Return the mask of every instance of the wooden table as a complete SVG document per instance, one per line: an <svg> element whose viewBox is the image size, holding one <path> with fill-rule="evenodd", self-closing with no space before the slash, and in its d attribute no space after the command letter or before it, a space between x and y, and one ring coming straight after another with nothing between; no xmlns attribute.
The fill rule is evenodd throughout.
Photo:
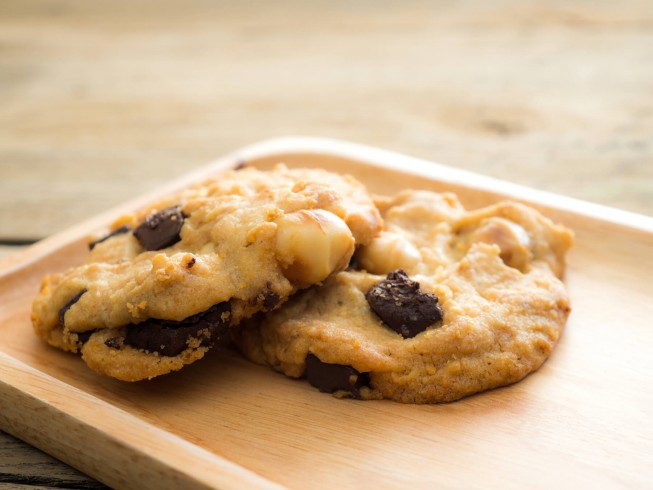
<svg viewBox="0 0 653 490"><path fill-rule="evenodd" d="M280 135L301 134L333 137L379 146L561 194L653 215L653 3L644 0L627 2L503 1L481 2L331 2L320 4L290 0L252 7L247 2L147 1L102 2L64 1L0 2L0 253L2 257L245 144ZM102 485L6 434L0 432L0 481L21 485L98 488Z"/></svg>

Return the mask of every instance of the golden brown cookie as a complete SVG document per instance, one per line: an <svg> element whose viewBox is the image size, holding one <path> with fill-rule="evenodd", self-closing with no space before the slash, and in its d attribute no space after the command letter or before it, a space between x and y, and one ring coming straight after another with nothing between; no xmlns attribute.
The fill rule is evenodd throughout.
<svg viewBox="0 0 653 490"><path fill-rule="evenodd" d="M32 320L36 333L53 346L81 354L84 361L97 372L130 381L153 377L176 370L202 357L210 346L228 339L228 331L253 314L277 308L299 289L321 282L347 266L356 244L368 243L381 227L380 216L363 186L352 178L317 170L291 170L279 165L275 170L265 172L250 168L225 172L190 188L165 198L133 214L120 217L104 235L90 241L90 251L84 263L63 273L47 276L33 305Z"/></svg>
<svg viewBox="0 0 653 490"><path fill-rule="evenodd" d="M304 377L320 390L363 399L385 398L408 403L428 403L452 401L477 392L516 382L538 368L550 354L570 313L568 296L560 279L565 267L565 255L573 240L571 232L528 207L508 201L467 213L454 195L409 190L392 198L379 199L386 228L379 236L357 251L352 267L329 278L324 285L304 290L279 309L250 322L235 334L239 347L253 361L270 366L292 377Z"/></svg>

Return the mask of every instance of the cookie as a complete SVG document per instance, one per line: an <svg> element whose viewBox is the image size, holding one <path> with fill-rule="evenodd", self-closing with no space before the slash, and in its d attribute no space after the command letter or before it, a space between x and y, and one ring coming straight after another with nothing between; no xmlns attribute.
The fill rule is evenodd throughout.
<svg viewBox="0 0 653 490"><path fill-rule="evenodd" d="M96 372L127 381L150 378L176 370L201 358L211 346L228 341L230 330L255 313L276 309L298 290L324 281L332 274L347 267L356 245L369 243L382 227L380 215L364 187L352 178L312 169L292 170L280 165L269 172L249 168L225 172L192 187L163 198L144 209L117 219L109 229L89 240L89 253L84 263L65 272L44 277L39 295L33 303L32 320L36 333L53 346L76 353Z"/></svg>
<svg viewBox="0 0 653 490"><path fill-rule="evenodd" d="M572 233L529 207L508 201L468 213L453 195L408 190L393 197L378 200L386 226L382 234L358 250L350 268L331 276L323 285L304 290L279 309L250 321L235 335L236 344L249 359L296 378L304 378L319 390L340 396L364 399L389 399L407 403L449 402L471 394L519 381L542 364L555 346L570 311L569 299L562 281L566 253L573 241Z"/></svg>

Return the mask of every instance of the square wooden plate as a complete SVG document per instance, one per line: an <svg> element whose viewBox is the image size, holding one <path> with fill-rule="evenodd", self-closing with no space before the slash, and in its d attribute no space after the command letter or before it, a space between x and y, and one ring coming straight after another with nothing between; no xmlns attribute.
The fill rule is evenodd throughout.
<svg viewBox="0 0 653 490"><path fill-rule="evenodd" d="M0 263L0 427L115 488L152 488L481 488L645 487L651 484L653 457L653 219L532 190L441 165L360 145L316 138L284 138L263 142L235 152L149 195L51 237ZM576 240L565 279L571 294L573 311L560 343L542 368L519 383L449 404L420 406L381 401L339 400L311 388L305 381L293 380L244 360L235 353L212 351L206 358L180 372L145 382L127 384L93 374L78 357L47 347L31 332L30 306L43 275L77 264L85 254L85 236L109 223L118 214L217 171L243 163L266 169L280 161L292 166L314 166L353 174L376 192L392 193L404 188L453 190L469 209L508 198L526 202L575 230Z"/></svg>

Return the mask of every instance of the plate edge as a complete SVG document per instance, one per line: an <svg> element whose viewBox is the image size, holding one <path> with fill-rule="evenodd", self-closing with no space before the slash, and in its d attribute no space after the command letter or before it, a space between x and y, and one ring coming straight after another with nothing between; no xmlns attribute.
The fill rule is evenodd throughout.
<svg viewBox="0 0 653 490"><path fill-rule="evenodd" d="M109 485L125 486L124 475L99 468L98 462L119 458L127 469L136 461L141 479L133 479L133 488L140 488L145 477L158 482L157 488L237 489L242 487L261 489L280 489L279 485L227 459L196 446L182 438L150 424L125 411L36 369L0 350L0 427L14 436L29 443ZM105 443L85 447L78 440L84 436L99 438ZM147 435L147 451L134 442L139 435ZM54 435L41 429L53 423L59 428ZM125 426L115 433L116 419ZM102 414L109 414L111 418L103 419ZM193 463L192 472L188 463L190 459ZM73 451L76 458L69 457Z"/></svg>

